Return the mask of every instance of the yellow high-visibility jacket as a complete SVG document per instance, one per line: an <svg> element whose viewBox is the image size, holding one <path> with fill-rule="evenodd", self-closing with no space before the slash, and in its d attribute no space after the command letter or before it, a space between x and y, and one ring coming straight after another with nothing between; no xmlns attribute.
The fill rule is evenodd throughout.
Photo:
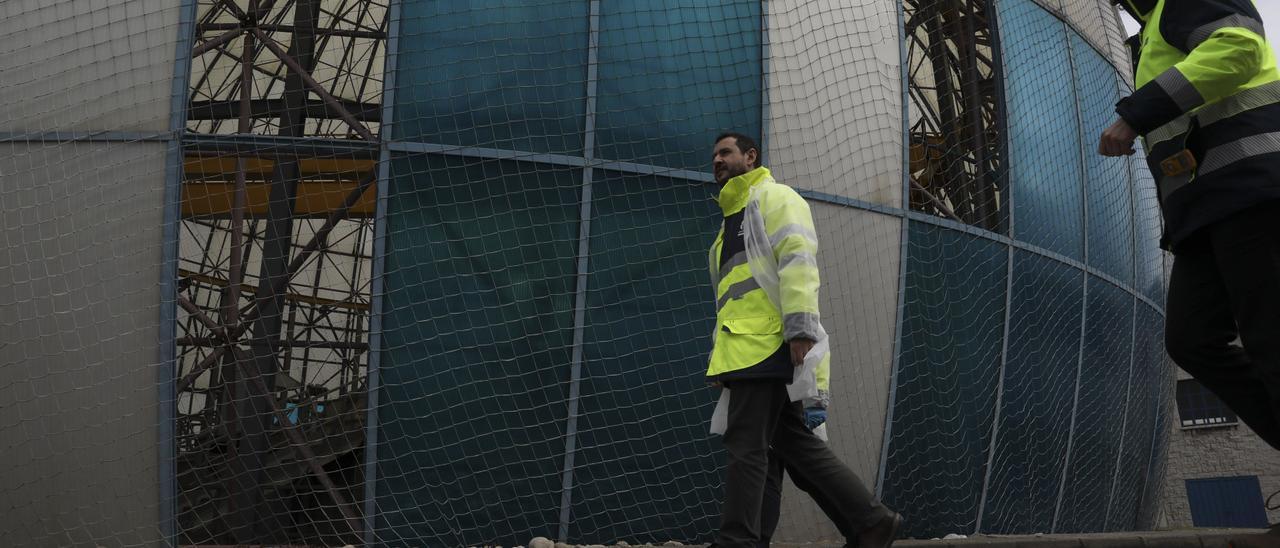
<svg viewBox="0 0 1280 548"><path fill-rule="evenodd" d="M728 260L721 270L721 252L724 242L723 227L709 250L709 263L717 309L713 347L706 376L713 377L749 368L772 355L786 341L801 337L819 342L810 356L819 363L810 374L826 380L829 376L829 357L825 331L820 323L818 297L820 282L817 260L818 243L810 208L803 198L791 188L776 182L766 168L761 167L726 182L717 200L726 217L743 212L742 231L744 250ZM819 379L811 378L810 385L816 384ZM825 393L826 385L819 388Z"/></svg>
<svg viewBox="0 0 1280 548"><path fill-rule="evenodd" d="M1267 43L1260 15L1251 0L1123 0L1126 9L1144 24L1134 51L1136 59L1135 93L1119 102L1116 112L1144 138L1148 162L1158 187L1165 224L1164 247L1174 248L1193 232L1241 210L1266 201L1280 199L1280 74L1272 48Z"/></svg>

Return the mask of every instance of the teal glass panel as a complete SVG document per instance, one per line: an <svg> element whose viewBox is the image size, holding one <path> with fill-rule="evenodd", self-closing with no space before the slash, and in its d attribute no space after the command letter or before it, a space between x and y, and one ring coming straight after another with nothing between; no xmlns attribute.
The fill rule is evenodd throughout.
<svg viewBox="0 0 1280 548"><path fill-rule="evenodd" d="M471 0L430 1L408 0L401 3L401 22L395 86L395 123L391 134L398 140L549 153L582 155L586 107L586 73L588 45L588 2L565 0L523 0L519 2Z"/></svg>
<svg viewBox="0 0 1280 548"><path fill-rule="evenodd" d="M1003 379L998 430L982 524L983 532L1021 534L1051 531L1069 436L1074 397L1080 363L1084 272L1052 259L1018 250L1014 258L1008 350Z"/></svg>
<svg viewBox="0 0 1280 548"><path fill-rule="evenodd" d="M1119 464L1120 470L1112 498L1112 511L1108 519L1108 530L1137 530L1141 528L1141 511L1145 502L1143 498L1150 478L1154 443L1162 439L1155 431L1160 414L1160 407L1167 397L1162 391L1172 389L1164 379L1172 373L1171 366L1166 363L1163 339L1163 316L1140 301L1137 307L1134 370L1128 393L1125 429Z"/></svg>
<svg viewBox="0 0 1280 548"><path fill-rule="evenodd" d="M916 538L941 536L951 532L974 530L984 477L999 382L1004 326L1008 251L1003 244L927 223L911 222L907 252L904 320L892 428L887 456L883 498L888 505L912 516L905 524L905 534Z"/></svg>
<svg viewBox="0 0 1280 548"><path fill-rule="evenodd" d="M1083 179L1082 147L1073 74L1065 24L1031 0L1006 0L999 3L998 12L1006 91L1007 131L1013 214L1012 237L1078 260L1083 260L1084 233L1082 183Z"/></svg>
<svg viewBox="0 0 1280 548"><path fill-rule="evenodd" d="M1165 301L1166 287L1166 260L1165 252L1159 248L1163 230L1163 224L1158 195L1153 178L1146 163L1144 152L1140 149L1130 160L1135 177L1133 191L1135 197L1136 267L1136 289L1154 302L1162 305Z"/></svg>
<svg viewBox="0 0 1280 548"><path fill-rule="evenodd" d="M570 542L589 543L611 538L658 545L671 539L691 544L714 541L705 535L718 529L724 458L720 437L709 436L707 424L719 392L707 386L705 376L715 313L706 252L721 224L721 212L712 200L716 186L664 177L596 171L593 192L587 309Z"/></svg>
<svg viewBox="0 0 1280 548"><path fill-rule="evenodd" d="M1079 35L1071 31L1069 37L1080 108L1086 178L1088 263L1126 285L1132 285L1134 277L1134 257L1133 200L1131 191L1129 163L1127 158L1107 158L1097 153L1097 144L1103 131L1116 120L1115 105L1120 100L1117 70Z"/></svg>
<svg viewBox="0 0 1280 548"><path fill-rule="evenodd" d="M1133 350L1134 307L1132 294L1092 275L1089 280L1084 343L1070 463L1063 492L1059 517L1054 533L1100 532L1105 530L1108 508L1103 502L1108 500L1115 475L1117 456L1122 444L1126 401Z"/></svg>
<svg viewBox="0 0 1280 548"><path fill-rule="evenodd" d="M597 158L701 171L709 170L713 139L722 131L735 130L761 140L762 50L762 3L757 0L655 0L640 2L602 2L596 130Z"/></svg>
<svg viewBox="0 0 1280 548"><path fill-rule="evenodd" d="M558 529L571 356L581 170L524 163L451 157L405 156L392 161L387 214L383 329L380 372L377 507L378 538L394 546L462 546L488 544L514 545Z"/></svg>

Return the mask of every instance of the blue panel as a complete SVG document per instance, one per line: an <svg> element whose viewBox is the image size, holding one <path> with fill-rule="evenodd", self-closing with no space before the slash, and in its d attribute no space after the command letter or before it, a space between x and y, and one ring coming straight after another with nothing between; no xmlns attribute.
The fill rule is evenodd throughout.
<svg viewBox="0 0 1280 548"><path fill-rule="evenodd" d="M1265 528L1269 526L1259 480L1255 475L1245 477L1193 479L1186 480L1186 489L1194 526L1199 527L1238 528Z"/></svg>
<svg viewBox="0 0 1280 548"><path fill-rule="evenodd" d="M1164 303L1166 294L1165 277L1164 252L1159 248L1163 225L1156 187L1147 165L1143 151L1139 146L1137 154L1130 159L1134 175L1134 215L1136 242L1136 274L1135 289L1157 303Z"/></svg>
<svg viewBox="0 0 1280 548"><path fill-rule="evenodd" d="M889 442L883 498L888 505L909 514L905 534L924 538L974 530L983 481L996 398L1003 336L1008 252L1004 245L926 223L911 222L906 262L905 311L894 411L893 435Z"/></svg>
<svg viewBox="0 0 1280 548"><path fill-rule="evenodd" d="M719 393L707 387L704 380L715 312L707 268L707 247L720 226L721 214L712 199L716 187L680 180L597 171L592 211L590 270L575 477L570 542L584 543L615 539L658 544L670 540L708 542L699 537L718 528L724 458L720 438L707 435L707 421Z"/></svg>
<svg viewBox="0 0 1280 548"><path fill-rule="evenodd" d="M1014 256L1010 325L999 425L983 522L983 532L1018 533L1044 532L1051 529L1066 451L1081 348L1081 320L1084 278L1082 272L1059 262L1019 250Z"/></svg>
<svg viewBox="0 0 1280 548"><path fill-rule="evenodd" d="M762 24L761 3L757 0L658 0L642 2L601 2L597 133L598 157L694 170L709 170L712 141L722 131L733 129L760 139L761 125L762 62L761 57Z"/></svg>
<svg viewBox="0 0 1280 548"><path fill-rule="evenodd" d="M1054 532L1097 532L1105 530L1107 511L1105 502L1109 498L1118 454L1122 441L1126 398L1132 353L1134 312L1131 294L1095 277L1089 277L1083 360L1073 446L1059 520Z"/></svg>
<svg viewBox="0 0 1280 548"><path fill-rule="evenodd" d="M1161 496L1166 476L1169 435L1176 419L1176 367L1166 355L1164 343L1164 317L1148 307L1143 306L1147 321L1153 322L1155 329L1154 336L1142 341L1145 346L1144 358L1149 361L1147 378L1152 391L1154 414L1152 451L1148 464L1148 473L1137 517L1137 530L1149 530L1157 526L1156 519L1161 509Z"/></svg>
<svg viewBox="0 0 1280 548"><path fill-rule="evenodd" d="M1147 490L1152 468L1152 453L1159 407L1167 394L1162 393L1170 388L1164 380L1170 373L1165 357L1163 341L1163 317L1144 303L1139 303L1136 324L1135 354L1133 374L1129 389L1125 431L1119 464L1120 472L1111 503L1111 514L1108 518L1108 530L1134 530L1140 528L1139 511L1144 503L1144 494Z"/></svg>
<svg viewBox="0 0 1280 548"><path fill-rule="evenodd" d="M394 139L551 153L581 154L586 107L585 92L588 33L588 2L571 0L527 0L516 3L472 0L429 1L407 0L403 1L396 93Z"/></svg>
<svg viewBox="0 0 1280 548"><path fill-rule="evenodd" d="M564 453L566 405L572 337L581 171L505 161L416 156L392 161L389 199L379 418L381 439L378 455L378 539L396 539L391 545L416 546L516 545L557 528L559 496Z"/></svg>
<svg viewBox="0 0 1280 548"><path fill-rule="evenodd" d="M1007 99L1007 122L1010 174L1013 197L1013 237L1079 260L1083 260L1082 148L1072 70L1068 53L1067 31L1063 22L1039 7L1031 0L1006 0L998 3Z"/></svg>
<svg viewBox="0 0 1280 548"><path fill-rule="evenodd" d="M1116 119L1115 104L1120 100L1116 69L1075 32L1069 32L1072 57L1075 67L1077 93L1080 103L1085 164L1087 203L1088 263L1127 285L1132 285L1134 272L1133 247L1133 199L1130 190L1130 174L1127 158L1108 158L1096 153L1097 143L1101 134Z"/></svg>

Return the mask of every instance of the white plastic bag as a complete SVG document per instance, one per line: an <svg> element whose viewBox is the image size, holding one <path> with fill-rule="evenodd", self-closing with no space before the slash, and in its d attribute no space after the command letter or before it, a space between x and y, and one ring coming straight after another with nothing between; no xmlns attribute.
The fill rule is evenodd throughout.
<svg viewBox="0 0 1280 548"><path fill-rule="evenodd" d="M825 442L829 442L827 431L827 426L825 422L817 427L812 430L812 431L818 438Z"/></svg>
<svg viewBox="0 0 1280 548"><path fill-rule="evenodd" d="M723 435L727 427L727 417L729 405L730 389L726 388L722 388L720 397L711 417L710 433L716 435Z"/></svg>

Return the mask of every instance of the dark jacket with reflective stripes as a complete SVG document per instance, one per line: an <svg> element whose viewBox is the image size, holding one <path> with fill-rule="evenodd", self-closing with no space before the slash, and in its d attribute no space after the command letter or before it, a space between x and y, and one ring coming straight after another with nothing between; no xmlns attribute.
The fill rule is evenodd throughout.
<svg viewBox="0 0 1280 548"><path fill-rule="evenodd" d="M1121 0L1123 7L1143 23L1136 61L1135 93L1119 102L1116 112L1144 137L1148 163L1157 183L1165 224L1163 247L1173 249L1195 231L1253 205L1280 198L1280 76L1273 51L1267 43L1259 13L1251 0Z"/></svg>

